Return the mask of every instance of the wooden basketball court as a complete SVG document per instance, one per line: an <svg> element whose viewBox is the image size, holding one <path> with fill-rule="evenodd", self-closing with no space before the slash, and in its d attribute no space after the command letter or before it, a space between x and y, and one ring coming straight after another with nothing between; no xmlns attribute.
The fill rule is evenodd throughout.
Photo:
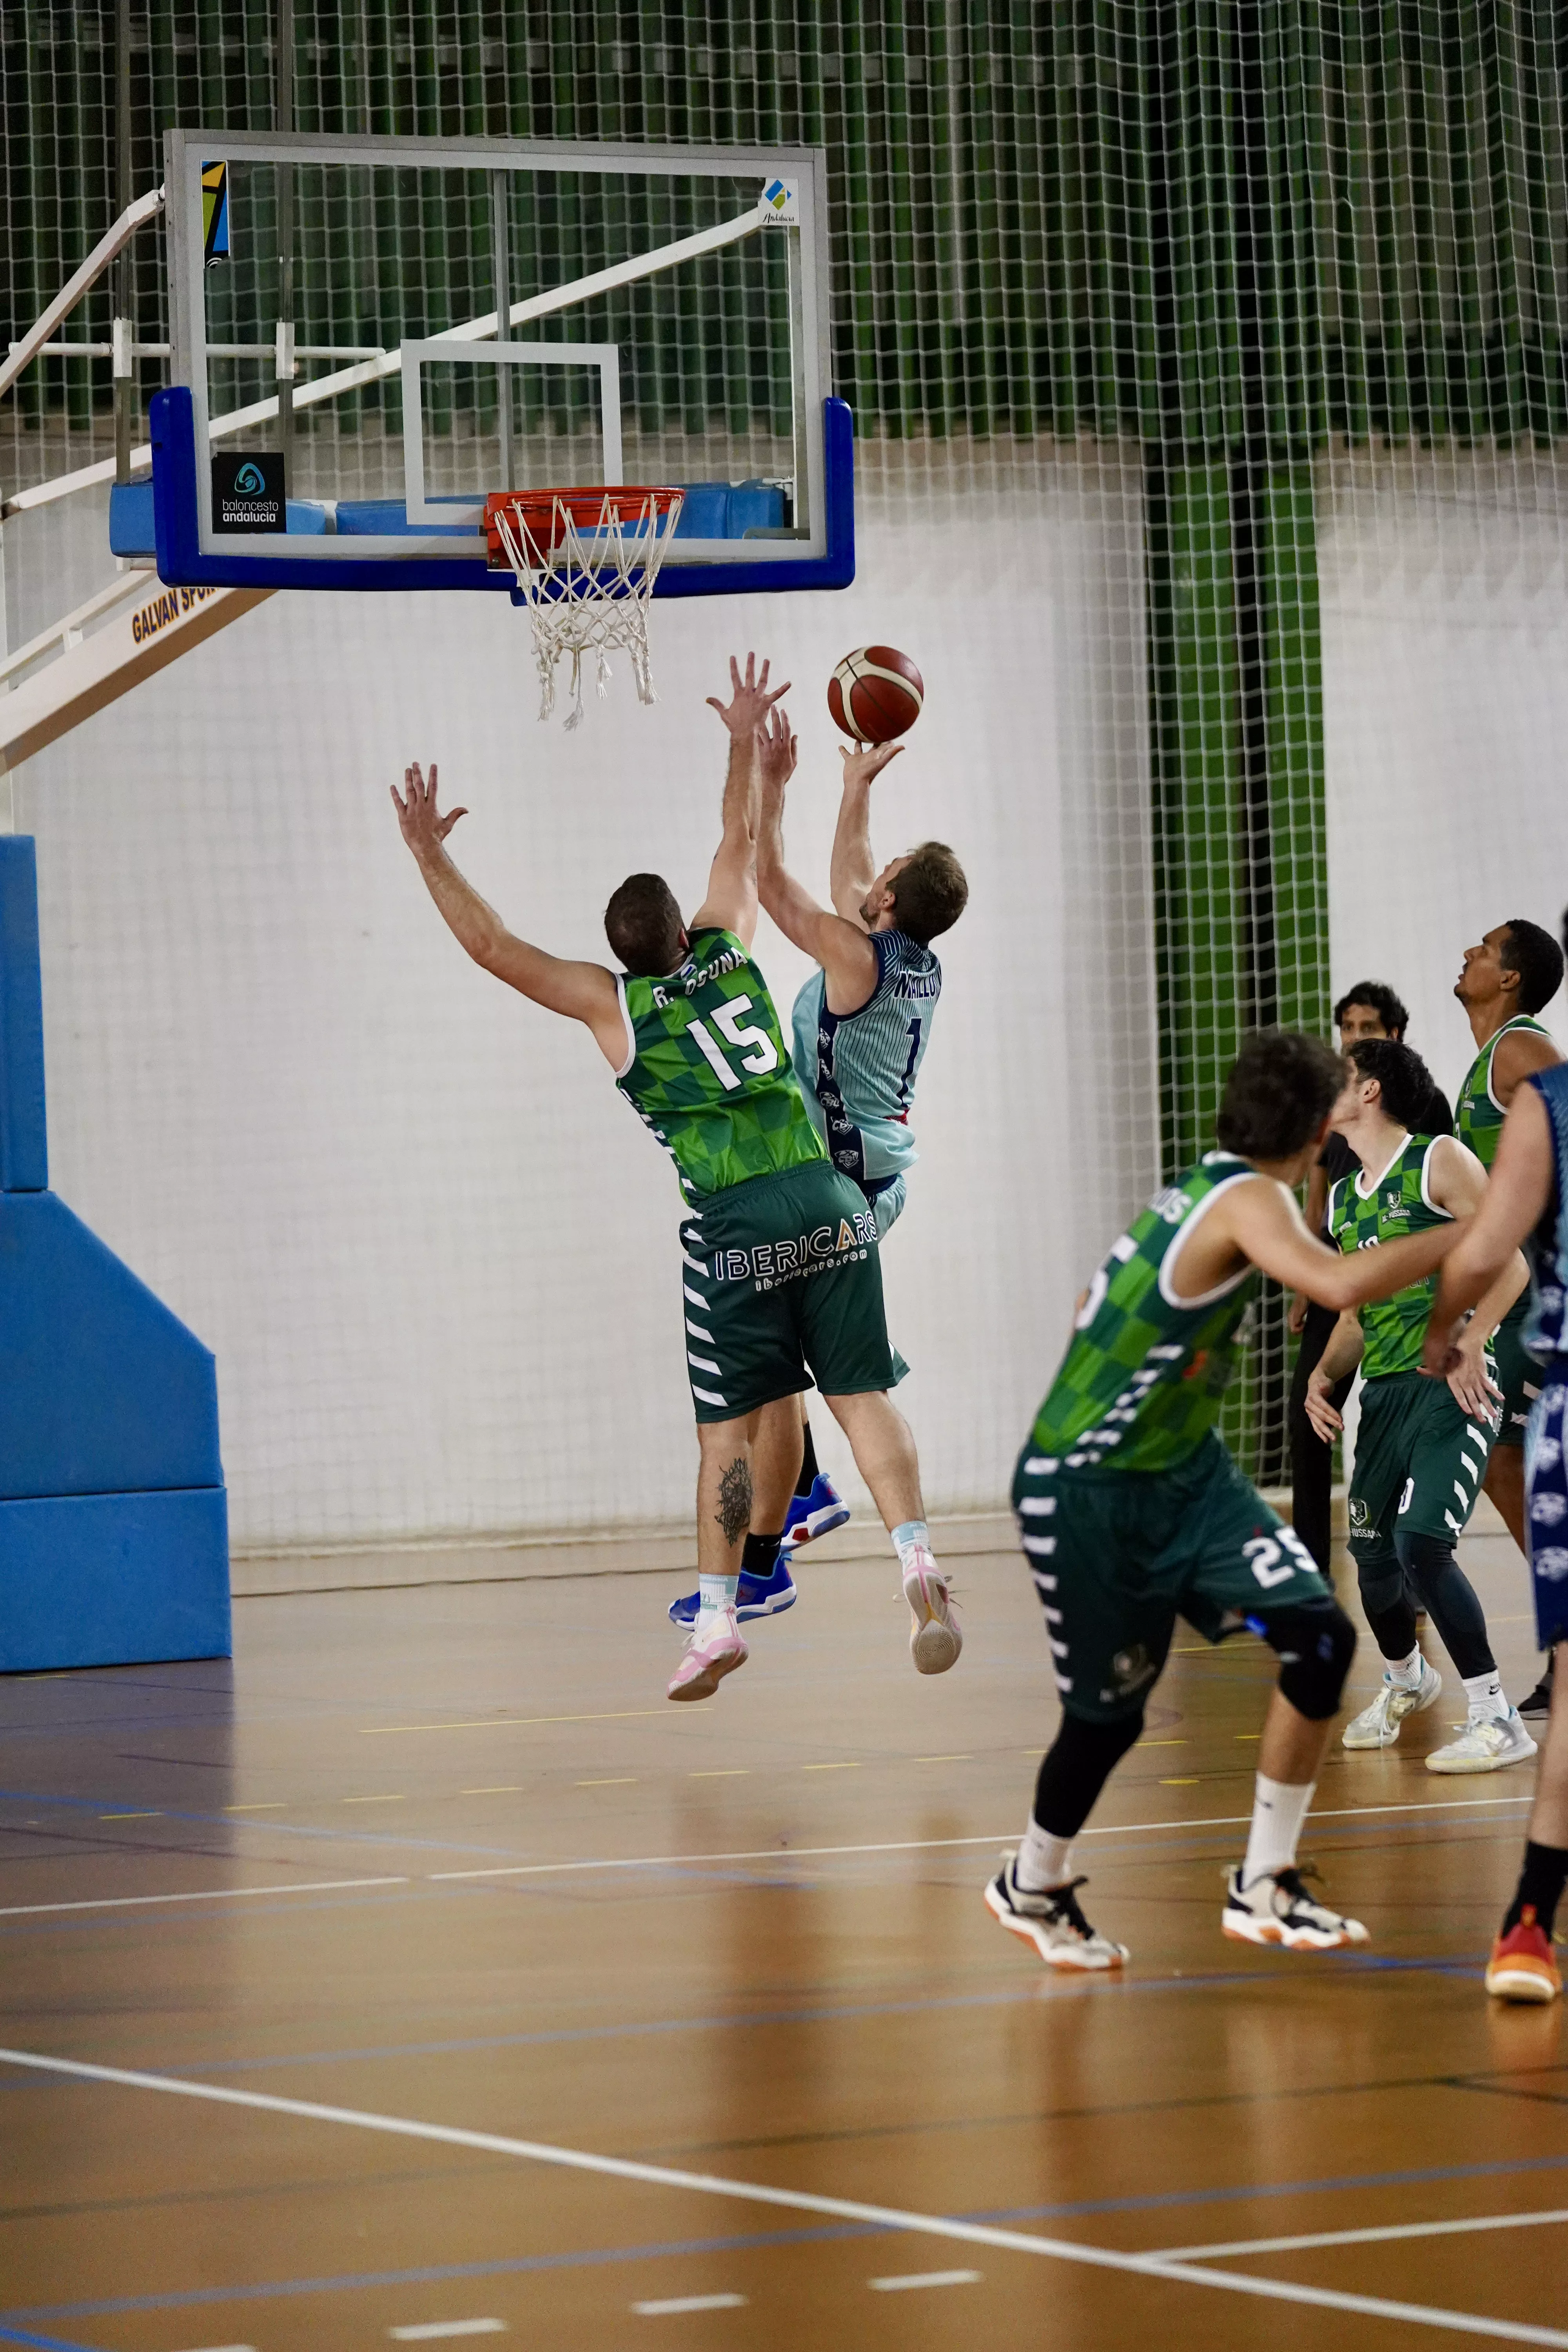
<svg viewBox="0 0 1568 2352"><path fill-rule="evenodd" d="M1348 1956L1275 1957L1220 1937L1221 1864L1241 1851L1269 1656L1247 1639L1216 1654L1184 1635L1148 1726L1082 1844L1090 1917L1133 1948L1121 1981L1052 1976L989 1919L979 1889L1021 1827L1055 1708L1033 1591L1016 1555L964 1562L968 1644L952 1676L913 1675L892 1559L802 1564L802 1605L754 1632L752 1664L705 1706L668 1706L672 1577L629 1576L252 1600L238 1604L236 1664L71 1674L4 1685L0 2343L123 2352L302 2352L505 2334L538 2351L1116 2344L1368 2347L1457 2338L1568 2346L1568 2075L1563 2012L1489 2006L1479 1969L1515 1874L1532 1769L1444 1781L1420 1768L1454 1714L1446 1698L1387 1756L1331 1756L1303 1844L1373 1940ZM1513 1692L1533 1681L1523 1578L1510 1546L1484 1537L1466 1544ZM1348 1697L1373 1686L1366 1643Z"/></svg>

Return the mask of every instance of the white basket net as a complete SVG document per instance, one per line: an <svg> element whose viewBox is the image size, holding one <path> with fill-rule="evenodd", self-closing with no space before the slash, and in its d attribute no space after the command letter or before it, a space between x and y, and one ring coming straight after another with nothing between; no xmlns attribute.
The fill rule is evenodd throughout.
<svg viewBox="0 0 1568 2352"><path fill-rule="evenodd" d="M570 655L573 707L563 725L575 730L584 717L582 677L584 656L595 656L597 693L604 698L611 674L608 654L616 648L628 653L640 701L656 702L647 641L647 612L655 581L678 522L683 501L679 489L605 489L595 510L579 493L539 493L491 501L490 519L504 556L515 577L517 598L528 606L542 692L540 718L547 720L555 708L557 666ZM547 523L544 496L551 498Z"/></svg>

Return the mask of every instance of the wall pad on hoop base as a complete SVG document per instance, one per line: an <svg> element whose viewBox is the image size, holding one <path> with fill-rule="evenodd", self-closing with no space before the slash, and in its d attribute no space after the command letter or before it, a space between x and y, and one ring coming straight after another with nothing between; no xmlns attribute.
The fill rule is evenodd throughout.
<svg viewBox="0 0 1568 2352"><path fill-rule="evenodd" d="M590 651L595 658L597 693L604 698L610 675L608 652L617 647L629 653L639 698L645 705L657 700L649 666L647 612L666 550L679 519L684 495L677 487L602 486L598 488L493 493L486 500L485 527L489 565L511 572L514 602L528 608L542 690L540 719L548 719L554 709L556 667L570 654L573 707L564 725L574 730L583 719L582 661Z"/></svg>

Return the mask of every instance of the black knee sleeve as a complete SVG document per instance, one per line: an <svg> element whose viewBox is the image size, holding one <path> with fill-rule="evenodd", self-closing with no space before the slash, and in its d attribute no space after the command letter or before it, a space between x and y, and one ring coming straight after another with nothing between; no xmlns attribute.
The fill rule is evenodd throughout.
<svg viewBox="0 0 1568 2352"><path fill-rule="evenodd" d="M1357 1563L1358 1585L1363 1603L1370 1616L1397 1608L1405 1599L1405 1573L1402 1565L1381 1559L1365 1566Z"/></svg>
<svg viewBox="0 0 1568 2352"><path fill-rule="evenodd" d="M1034 1808L1034 1820L1047 1834L1059 1839L1075 1836L1088 1817L1113 1768L1139 1738L1144 1723L1142 1706L1134 1714L1110 1723L1091 1722L1064 1714L1058 1732L1039 1769Z"/></svg>
<svg viewBox="0 0 1568 2352"><path fill-rule="evenodd" d="M1337 1711L1356 1644L1355 1630L1337 1601L1323 1599L1258 1612L1250 1620L1280 1659L1279 1689L1298 1712L1312 1722L1328 1721Z"/></svg>
<svg viewBox="0 0 1568 2352"><path fill-rule="evenodd" d="M1495 1659L1489 1642L1484 1612L1471 1584L1458 1562L1451 1541L1423 1533L1395 1535L1395 1549L1405 1574L1431 1619L1462 1680L1495 1671Z"/></svg>

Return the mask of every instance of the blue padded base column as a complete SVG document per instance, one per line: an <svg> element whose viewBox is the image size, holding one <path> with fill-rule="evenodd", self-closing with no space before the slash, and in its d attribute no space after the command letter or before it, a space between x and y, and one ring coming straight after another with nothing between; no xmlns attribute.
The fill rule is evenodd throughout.
<svg viewBox="0 0 1568 2352"><path fill-rule="evenodd" d="M226 1494L221 1487L0 1501L0 1673L228 1656L231 1641Z"/></svg>

